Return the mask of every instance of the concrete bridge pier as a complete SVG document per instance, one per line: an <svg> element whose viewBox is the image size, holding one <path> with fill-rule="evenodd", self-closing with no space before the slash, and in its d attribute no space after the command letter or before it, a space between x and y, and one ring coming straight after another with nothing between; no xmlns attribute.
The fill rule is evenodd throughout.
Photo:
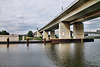
<svg viewBox="0 0 100 67"><path fill-rule="evenodd" d="M42 37L42 32L41 34L38 30L37 32L37 37Z"/></svg>
<svg viewBox="0 0 100 67"><path fill-rule="evenodd" d="M54 31L50 31L50 39L54 39L55 37L55 31L53 30Z"/></svg>
<svg viewBox="0 0 100 67"><path fill-rule="evenodd" d="M73 38L76 39L84 38L84 26L82 22L77 22L73 24Z"/></svg>
<svg viewBox="0 0 100 67"><path fill-rule="evenodd" d="M45 36L47 41L49 39L48 36L48 31L43 31L43 40Z"/></svg>
<svg viewBox="0 0 100 67"><path fill-rule="evenodd" d="M70 39L71 38L70 33L70 23L66 22L60 22L59 25L59 39Z"/></svg>

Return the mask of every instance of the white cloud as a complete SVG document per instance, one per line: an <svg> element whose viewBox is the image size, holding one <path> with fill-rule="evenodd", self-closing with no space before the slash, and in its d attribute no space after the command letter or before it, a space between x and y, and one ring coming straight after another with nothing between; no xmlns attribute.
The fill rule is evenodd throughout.
<svg viewBox="0 0 100 67"><path fill-rule="evenodd" d="M24 34L28 32L26 31L33 30L31 31L36 31L36 28L40 28L39 29L43 27L43 26L47 24L56 16L62 11L61 8L62 7L66 8L69 4L73 2L75 0L0 0L0 30L6 30L11 33L16 34L21 34L19 33L23 34L22 33ZM84 24L91 24L93 23L87 22Z"/></svg>
<svg viewBox="0 0 100 67"><path fill-rule="evenodd" d="M99 20L100 22L100 17L87 21L84 22L85 30L86 31L93 31L100 30L100 25Z"/></svg>
<svg viewBox="0 0 100 67"><path fill-rule="evenodd" d="M85 21L84 24L91 24L96 22L91 21L93 22L89 21Z"/></svg>

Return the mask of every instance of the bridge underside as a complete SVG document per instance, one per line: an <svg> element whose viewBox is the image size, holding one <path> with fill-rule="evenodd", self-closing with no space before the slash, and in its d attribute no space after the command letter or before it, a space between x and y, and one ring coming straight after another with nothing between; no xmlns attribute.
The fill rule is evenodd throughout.
<svg viewBox="0 0 100 67"><path fill-rule="evenodd" d="M80 38L84 38L84 26L82 22L92 19L99 17L100 17L100 6L99 8L100 4L100 0L80 0L76 2L69 8L68 8L59 15L48 24L46 26L39 30L39 32L44 34L44 37L47 37L48 40L48 36L46 35L48 35L47 31L51 31L50 32L51 37L49 38L54 39L55 37L55 32L53 32L57 29L59 29L59 39L69 39L71 38L70 31L70 25L73 25L73 38L77 39Z"/></svg>

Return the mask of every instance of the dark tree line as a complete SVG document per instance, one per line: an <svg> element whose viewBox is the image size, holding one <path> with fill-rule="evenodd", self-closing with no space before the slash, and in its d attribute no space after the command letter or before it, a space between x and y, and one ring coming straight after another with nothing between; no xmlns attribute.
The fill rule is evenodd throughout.
<svg viewBox="0 0 100 67"><path fill-rule="evenodd" d="M2 30L1 32L0 30L0 35L9 35L9 34L6 30Z"/></svg>
<svg viewBox="0 0 100 67"><path fill-rule="evenodd" d="M32 31L28 31L27 36L29 37L33 37L33 32Z"/></svg>

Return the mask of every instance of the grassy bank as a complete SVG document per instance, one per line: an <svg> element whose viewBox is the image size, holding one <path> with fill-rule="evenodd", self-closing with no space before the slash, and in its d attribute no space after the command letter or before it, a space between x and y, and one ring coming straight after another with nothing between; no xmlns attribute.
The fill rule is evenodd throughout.
<svg viewBox="0 0 100 67"><path fill-rule="evenodd" d="M29 37L29 40L43 40L43 38L41 37ZM22 37L19 37L19 40L22 40ZM26 38L28 37L24 37L24 40L28 39Z"/></svg>
<svg viewBox="0 0 100 67"><path fill-rule="evenodd" d="M100 37L96 36L98 37L85 37L85 39L100 39Z"/></svg>

